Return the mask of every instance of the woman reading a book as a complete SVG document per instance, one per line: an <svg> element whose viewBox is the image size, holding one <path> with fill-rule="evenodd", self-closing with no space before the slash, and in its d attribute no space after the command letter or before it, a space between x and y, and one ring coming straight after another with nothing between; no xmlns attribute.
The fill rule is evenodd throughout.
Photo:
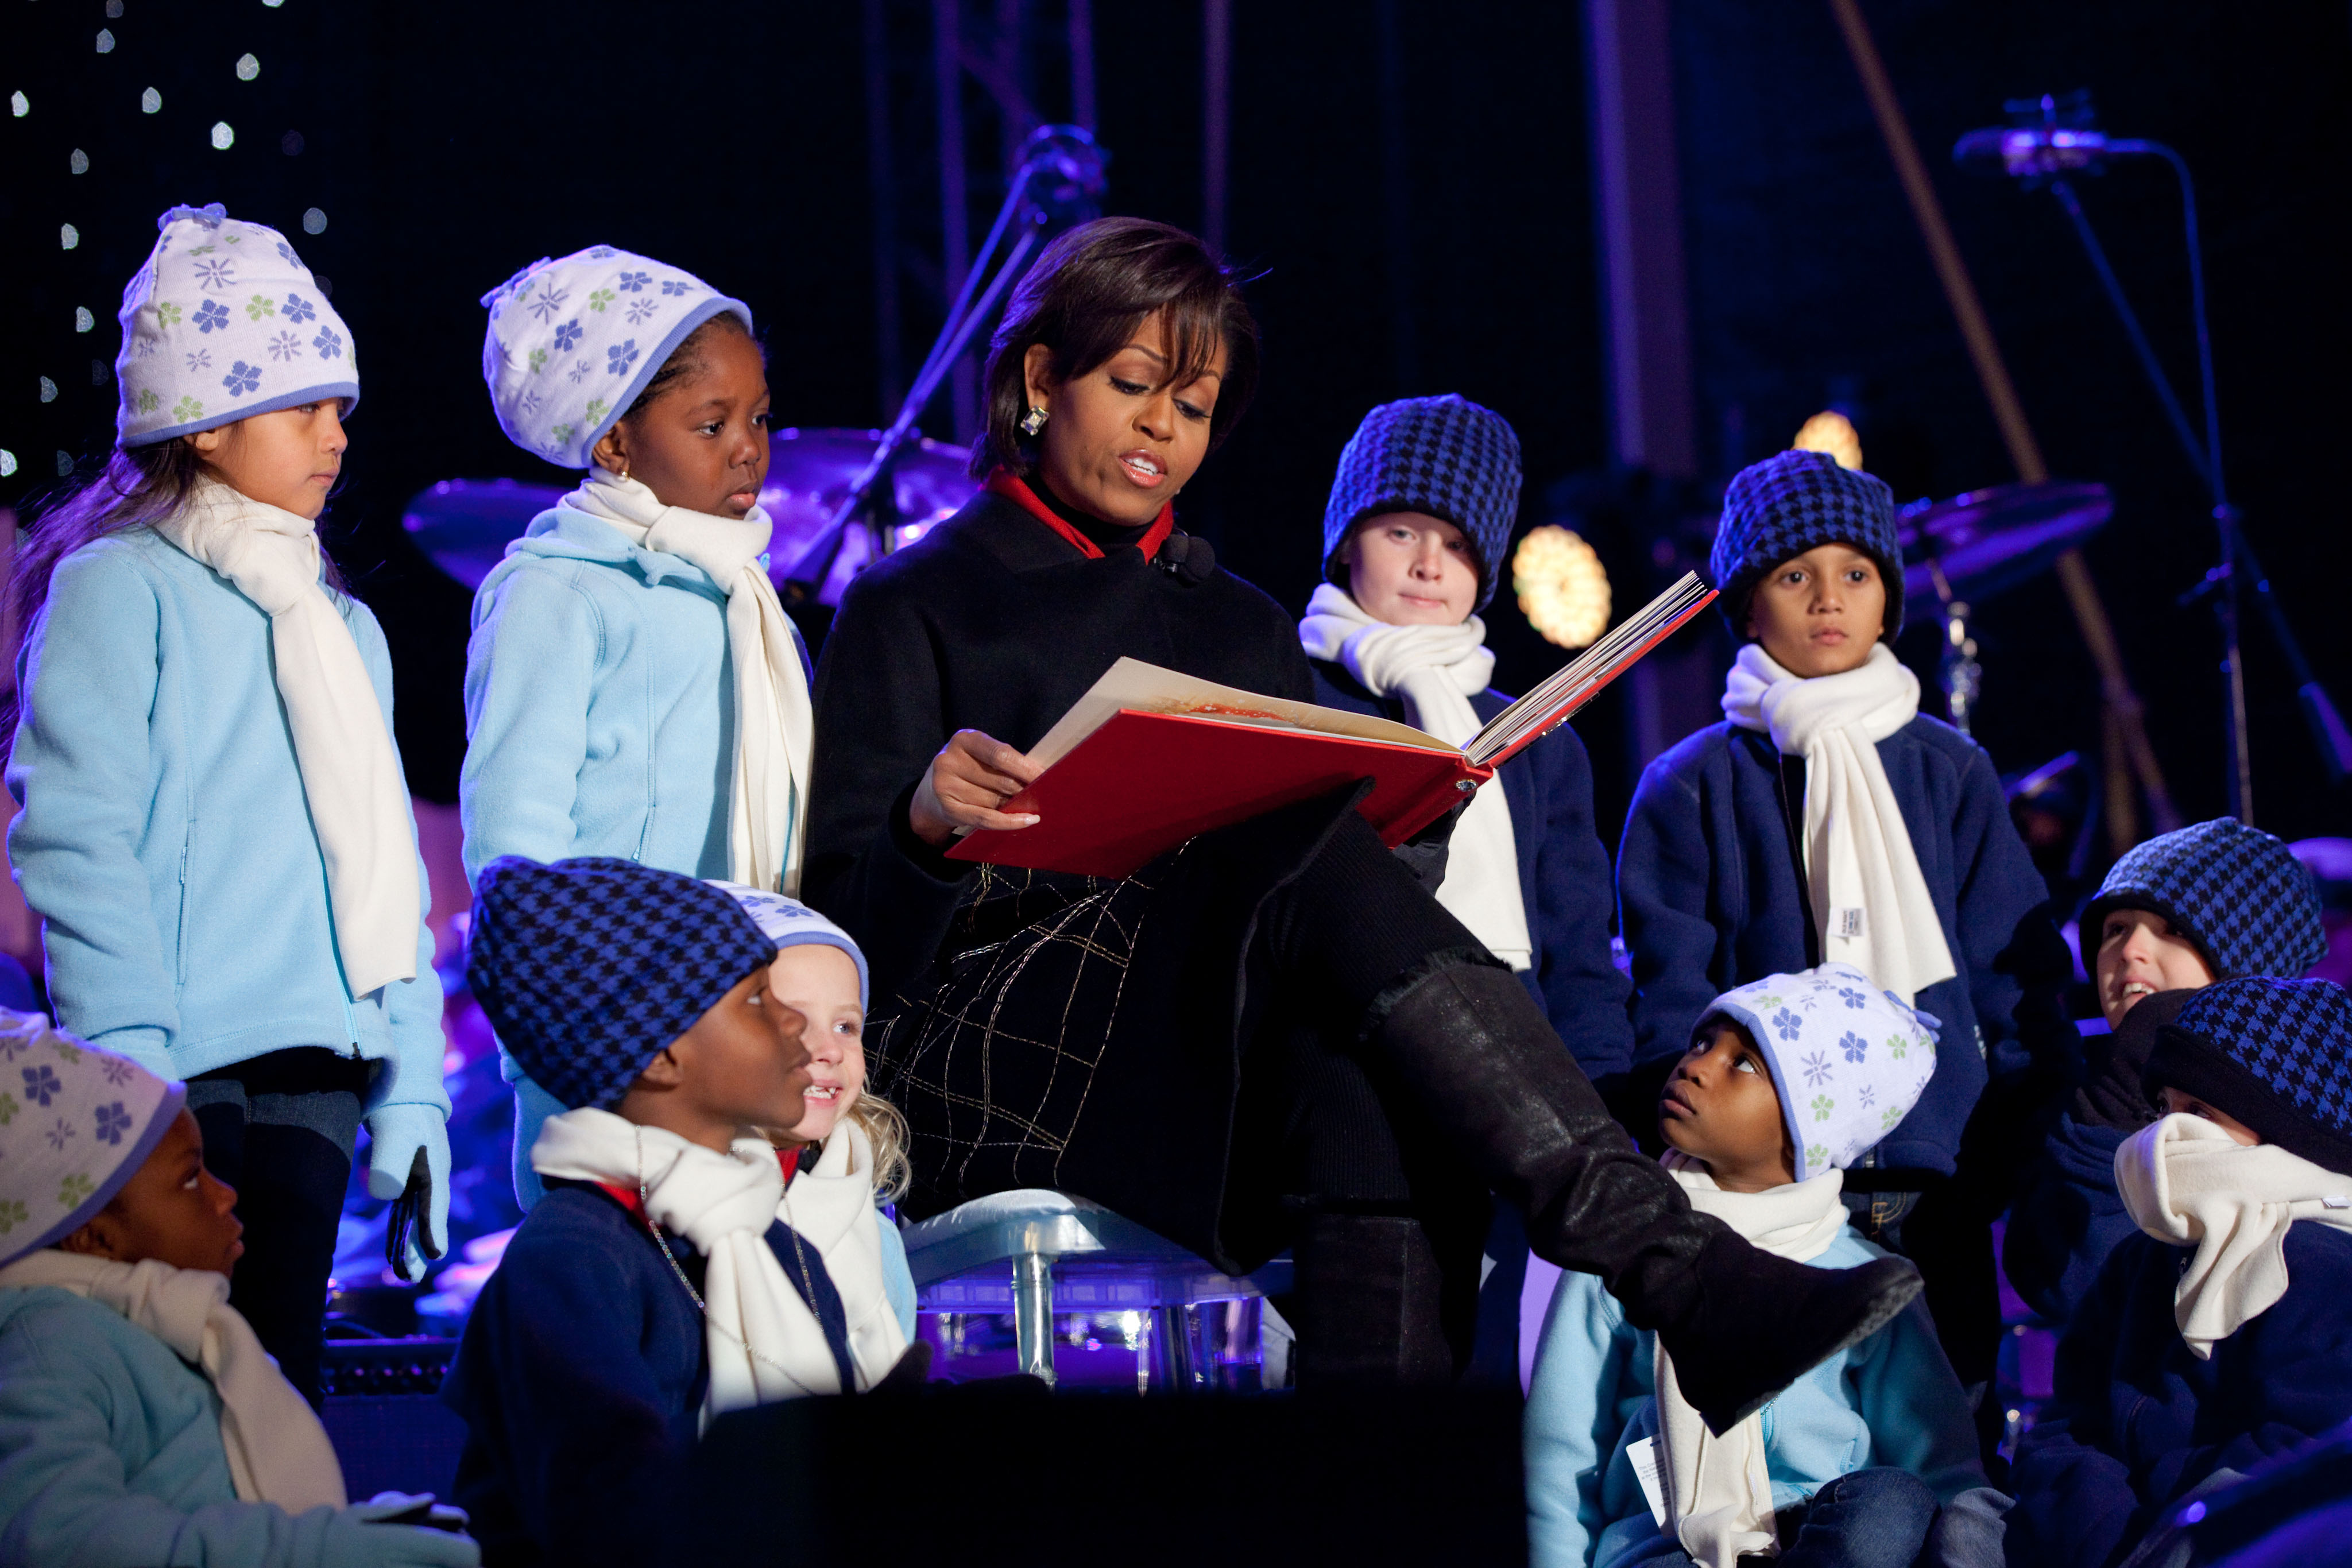
<svg viewBox="0 0 2352 1568"><path fill-rule="evenodd" d="M1003 809L1041 770L1024 753L1122 655L1244 690L1303 701L1314 689L1294 623L1272 600L1213 565L1205 544L1176 531L1171 502L1244 411L1256 378L1257 335L1231 272L1192 235L1137 219L1083 225L1051 244L1009 302L987 365L987 428L973 462L984 488L962 511L853 582L825 644L820 669L806 892L859 940L874 967L866 1040L875 1084L908 1113L917 1213L1013 1187L1054 1186L1097 1200L1237 1273L1292 1247L1301 1385L1444 1381L1468 1348L1443 1264L1465 1223L1475 1244L1488 1189L1523 1213L1534 1250L1562 1267L1594 1274L1668 1344L1685 1392L1718 1430L1900 1309L1918 1290L1907 1263L1829 1272L1772 1259L1703 1216L1613 1121L1528 992L1380 841L1345 789L1203 833L1118 881L969 864L943 853L963 831L1023 830L1036 819Z"/></svg>

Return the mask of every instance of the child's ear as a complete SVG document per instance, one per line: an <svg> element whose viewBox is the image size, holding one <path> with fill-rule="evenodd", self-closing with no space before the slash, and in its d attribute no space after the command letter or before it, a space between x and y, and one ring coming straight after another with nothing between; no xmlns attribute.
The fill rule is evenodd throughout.
<svg viewBox="0 0 2352 1568"><path fill-rule="evenodd" d="M673 1047L667 1047L648 1061L633 1086L656 1090L677 1089L684 1082L685 1073Z"/></svg>
<svg viewBox="0 0 2352 1568"><path fill-rule="evenodd" d="M57 1243L58 1249L71 1254L123 1261L122 1243L110 1207Z"/></svg>

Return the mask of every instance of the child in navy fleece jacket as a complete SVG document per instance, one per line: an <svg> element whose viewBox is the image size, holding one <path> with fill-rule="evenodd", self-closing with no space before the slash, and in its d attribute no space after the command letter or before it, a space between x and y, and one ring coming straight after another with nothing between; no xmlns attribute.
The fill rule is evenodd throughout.
<svg viewBox="0 0 2352 1568"><path fill-rule="evenodd" d="M2194 991L2173 1023L2158 1028L2143 1082L2168 1113L2125 1143L2114 1162L2118 1186L2138 1231L2116 1246L2058 1348L2054 1396L2020 1444L2011 1476L2019 1502L2007 1520L2008 1561L2016 1568L2090 1568L2116 1562L2175 1504L2352 1418L2352 999L2330 982L2242 977Z"/></svg>
<svg viewBox="0 0 2352 1568"><path fill-rule="evenodd" d="M1848 1177L1846 1196L1865 1235L1919 1261L1946 1348L1965 1385L1990 1378L1999 1314L1986 1232L2074 1069L2075 1035L2057 1002L2073 964L2048 917L2046 888L2009 819L2002 788L1987 754L1965 735L1916 711L1916 685L1885 646L1902 622L1902 560L1888 487L1816 452L1790 451L1742 472L1730 485L1710 567L1735 629L1748 640L1724 700L1727 719L1685 738L1646 768L1630 810L1617 867L1622 924L1633 967L1635 1063L1663 1072L1713 997L1749 981L1839 958L1857 964L1941 1025L1936 1073L1916 1104ZM1807 826L1822 819L1811 756L1782 754L1773 717L1821 697L1824 680L1871 684L1885 695L1843 729L1874 752L1881 781L1859 804L1895 806L1885 833L1894 874L1866 886L1905 888L1910 906L1843 894ZM2004 1089L2004 1104L1970 1135L1997 1134L1971 1155L1969 1177L1906 1237L1905 1216L1962 1166L1963 1135L1990 1083ZM1890 919L1902 924L1910 988L1843 949L1888 935Z"/></svg>
<svg viewBox="0 0 2352 1568"><path fill-rule="evenodd" d="M764 1141L730 1136L740 1128L797 1123L811 1077L801 1018L764 991L777 945L729 894L690 877L592 857L542 866L516 858L492 862L479 885L468 977L504 1042L535 1080L577 1108L548 1121L532 1153L549 1190L519 1229L473 1311L442 1396L470 1427L457 1479L488 1563L646 1563L665 1561L675 1542L671 1517L701 1424L723 1409L856 1384L843 1304L818 1250L777 1219L784 1173ZM696 1183L710 1201L681 1204L669 1196L677 1182Z"/></svg>

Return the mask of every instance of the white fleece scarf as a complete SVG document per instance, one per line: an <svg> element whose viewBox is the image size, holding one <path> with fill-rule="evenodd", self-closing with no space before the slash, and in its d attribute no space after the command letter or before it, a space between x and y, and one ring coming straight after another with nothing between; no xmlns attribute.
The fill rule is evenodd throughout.
<svg viewBox="0 0 2352 1568"><path fill-rule="evenodd" d="M690 1243L706 1260L703 1296L709 1373L701 1425L729 1411L795 1397L842 1392L837 1366L820 1324L764 1238L781 1211L784 1178L775 1150L761 1138L740 1138L723 1155L660 1129L640 1126L605 1111L583 1107L551 1117L542 1126L530 1156L540 1176L606 1184L629 1193L644 1192L646 1219Z"/></svg>
<svg viewBox="0 0 2352 1568"><path fill-rule="evenodd" d="M2117 1185L2130 1217L2147 1236L2174 1246L2195 1248L2176 1288L2175 1322L2193 1355L2209 1360L2214 1345L2280 1301L2290 1282L2283 1248L2290 1226L2304 1221L2352 1230L2352 1176L2328 1170L2272 1145L2242 1146L2221 1127L2200 1116L2168 1113L2120 1145L2114 1159Z"/></svg>
<svg viewBox="0 0 2352 1568"><path fill-rule="evenodd" d="M726 623L736 703L735 747L730 795L730 880L763 890L797 896L806 825L806 806L814 734L813 707L792 627L760 559L770 548L773 522L758 506L740 519L664 506L646 485L592 465L583 483L562 503L609 525L640 548L674 554L702 570L728 595Z"/></svg>
<svg viewBox="0 0 2352 1568"><path fill-rule="evenodd" d="M895 1367L908 1345L884 1290L872 1147L864 1129L845 1116L824 1142L815 1166L787 1182L780 1216L820 1252L845 1306L849 1344L861 1391L871 1388Z"/></svg>
<svg viewBox="0 0 2352 1568"><path fill-rule="evenodd" d="M0 1287L64 1289L115 1311L203 1372L221 1398L219 1424L233 1485L239 1500L273 1503L293 1514L321 1506L341 1509L348 1504L343 1476L326 1431L306 1399L283 1377L247 1322L227 1301L230 1281L222 1274L177 1268L152 1260L133 1264L41 1248L0 1269Z"/></svg>
<svg viewBox="0 0 2352 1568"><path fill-rule="evenodd" d="M352 995L362 996L415 975L422 907L415 833L405 783L381 705L351 631L320 582L320 554L314 521L249 498L226 485L206 479L196 486L185 506L153 526L159 535L226 580L269 615L276 682L286 712L310 813L322 852L338 952Z"/></svg>
<svg viewBox="0 0 2352 1568"><path fill-rule="evenodd" d="M1731 1568L1742 1552L1777 1553L1777 1532L1760 1410L1718 1438L1683 1396L1662 1343L1654 1355L1662 1481L1665 1482L1669 1519L1684 1549L1705 1568ZM1833 1169L1812 1178L1752 1194L1724 1192L1700 1163L1672 1153L1664 1162L1696 1211L1718 1218L1758 1249L1801 1263L1819 1256L1838 1238L1848 1219L1840 1197L1843 1174Z"/></svg>
<svg viewBox="0 0 2352 1568"><path fill-rule="evenodd" d="M1756 643L1742 646L1728 675L1720 707L1734 726L1769 734L1780 754L1803 757L1806 766L1802 856L1822 960L1851 963L1909 1006L1927 988L1955 976L1956 968L1908 833L1874 743L1902 729L1918 715L1918 679L1881 643L1860 667L1844 674L1801 679L1779 664Z"/></svg>
<svg viewBox="0 0 2352 1568"><path fill-rule="evenodd" d="M1391 624L1371 617L1343 590L1328 582L1317 588L1300 623L1301 643L1309 656L1340 664L1375 696L1402 696L1410 724L1457 747L1473 737L1483 726L1468 698L1487 687L1495 657L1484 645L1484 622L1474 614L1457 626ZM1507 799L1498 788L1475 792L1450 840L1446 872L1435 897L1490 951L1517 971L1532 967L1532 943L1519 881L1515 833Z"/></svg>

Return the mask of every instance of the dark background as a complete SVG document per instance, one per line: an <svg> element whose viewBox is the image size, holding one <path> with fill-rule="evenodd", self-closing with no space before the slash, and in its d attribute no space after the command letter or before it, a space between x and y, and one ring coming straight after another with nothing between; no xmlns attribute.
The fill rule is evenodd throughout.
<svg viewBox="0 0 2352 1568"><path fill-rule="evenodd" d="M499 435L478 378L482 294L530 262L602 240L674 261L750 301L764 327L780 424L877 424L939 319L929 5L887 0L903 327L898 363L880 364L858 5L172 0L0 0L0 93L25 92L31 112L0 118L0 220L14 273L0 362L0 444L18 460L0 504L35 511L64 463L92 472L111 441L114 311L166 205L216 201L289 235L365 346L365 392L329 537L393 641L411 784L428 799L455 798L468 596L415 555L398 528L403 501L436 478L502 475L561 480ZM2346 347L2344 172L2352 144L2352 47L2345 5L2125 0L2072 5L1870 0L1866 9L2053 472L2115 486L2116 520L2089 549L2175 796L2190 821L2223 810L2219 679L2210 620L2173 602L2214 559L2204 499L2053 202L1952 170L1945 153L1962 130L1999 121L2003 99L2089 87L2109 129L2179 146L2199 174L2228 467L2235 499L2326 685L2352 702L2352 642L2340 632ZM1580 21L1571 4L1319 4L1235 6L1228 247L1253 270L1268 369L1257 407L1186 497L1185 519L1234 567L1296 610L1315 584L1321 504L1339 446L1374 401L1456 390L1508 415L1526 445L1528 525L1562 500L1624 493L1609 474ZM1806 415L1835 399L1856 411L1869 464L1906 499L2009 481L2011 471L1826 5L1677 0L1673 28L1700 446L1709 482L1784 445ZM1202 11L1196 0L1095 7L1100 141L1114 153L1108 210L1202 223ZM2097 744L2096 683L2053 582L1995 600L1979 618L1989 689L1979 734L2006 772ZM2084 200L2180 386L2195 397L2178 201L2169 175L2148 164L2085 182ZM2346 795L2320 773L2276 650L2257 625L2247 632L2259 821L2288 837L2346 831ZM1598 760L1604 834L1613 835L1635 767L1622 693L1578 721ZM1039 0L1034 98L1048 118L1068 113L1054 5ZM1620 612L1643 596L1640 541L1601 510L1586 519L1618 571ZM1547 667L1505 594L1489 618L1510 685ZM974 232L997 204L998 140L972 141ZM1902 649L1926 670L1933 638L1909 633ZM950 435L943 402L925 428Z"/></svg>

